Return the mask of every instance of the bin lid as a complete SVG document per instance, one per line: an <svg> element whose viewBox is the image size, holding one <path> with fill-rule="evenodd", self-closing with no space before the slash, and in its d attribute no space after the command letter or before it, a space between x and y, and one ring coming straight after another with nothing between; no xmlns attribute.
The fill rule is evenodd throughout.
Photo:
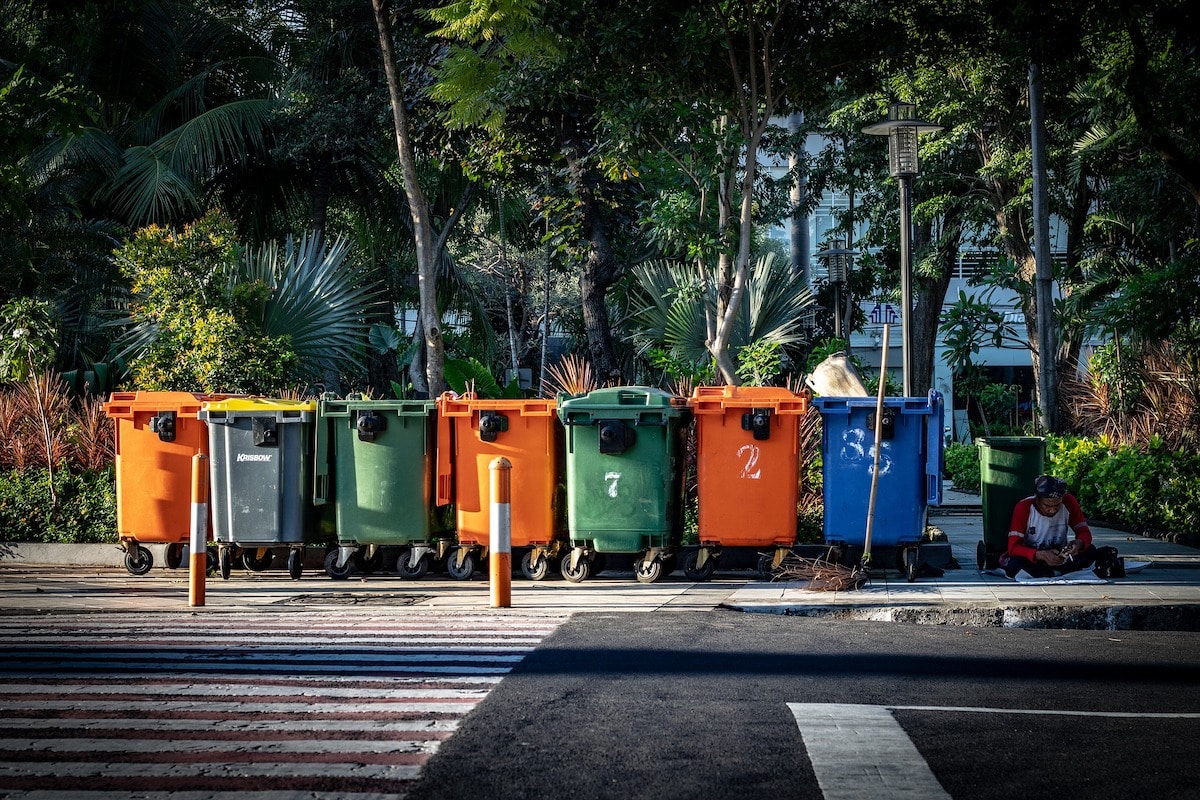
<svg viewBox="0 0 1200 800"><path fill-rule="evenodd" d="M366 411L385 412L400 416L427 416L435 407L437 401L429 400L374 400L357 398L343 399L320 399L318 406L321 416L347 414L354 411Z"/></svg>
<svg viewBox="0 0 1200 800"><path fill-rule="evenodd" d="M975 441L976 447L1003 448L1043 447L1046 443L1045 437L1037 436L997 436L993 437L977 437Z"/></svg>
<svg viewBox="0 0 1200 800"><path fill-rule="evenodd" d="M128 418L139 412L150 412L173 411L181 415L194 417L205 402L221 401L240 396L220 393L209 394L174 391L135 391L131 392L112 392L108 401L102 404L104 412L111 418Z"/></svg>
<svg viewBox="0 0 1200 800"><path fill-rule="evenodd" d="M538 398L517 398L483 399L477 397L475 393L456 394L452 392L445 392L436 400L440 413L446 416L469 416L477 411L484 410L509 411L524 416L553 416L558 406L554 399Z"/></svg>
<svg viewBox="0 0 1200 800"><path fill-rule="evenodd" d="M934 390L929 393L928 397L884 397L884 407L893 409L905 414L930 414L941 411L942 399L941 393ZM876 397L822 397L813 398L811 402L822 414L848 414L853 409L874 409L878 401Z"/></svg>
<svg viewBox="0 0 1200 800"><path fill-rule="evenodd" d="M804 415L808 410L811 393L807 390L798 394L782 387L749 387L727 385L723 386L700 386L695 388L688 404L695 414L721 414L725 409L770 408L776 413Z"/></svg>
<svg viewBox="0 0 1200 800"><path fill-rule="evenodd" d="M280 412L312 412L316 410L316 401L296 401L267 398L232 398L223 400L203 403L201 413L222 413L233 416L273 415Z"/></svg>
<svg viewBox="0 0 1200 800"><path fill-rule="evenodd" d="M562 400L558 404L558 414L564 422L570 419L583 422L588 418L638 418L648 413L653 413L666 417L675 417L689 413L686 399L653 387L637 386L603 388L581 395Z"/></svg>

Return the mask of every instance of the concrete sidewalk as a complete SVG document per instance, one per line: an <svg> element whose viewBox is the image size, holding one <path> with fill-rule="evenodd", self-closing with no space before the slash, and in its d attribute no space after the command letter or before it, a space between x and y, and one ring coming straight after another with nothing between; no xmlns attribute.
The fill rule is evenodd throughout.
<svg viewBox="0 0 1200 800"><path fill-rule="evenodd" d="M719 571L709 583L692 583L677 572L654 584L637 584L626 571L608 571L576 585L557 578L537 583L513 579L513 607L524 612L650 612L658 609L704 611L722 607L744 612L973 626L1110 629L1200 630L1200 550L1093 525L1097 545L1113 545L1127 560L1150 562L1144 571L1099 585L1026 585L977 571L976 546L983 536L979 496L948 490L943 507L931 508L929 522L946 532L957 567L936 578L920 578L911 583L897 570L873 571L871 583L859 590L836 592L810 590L805 583L763 582L751 571ZM169 570L157 566L142 578L129 575L121 566L121 552L115 545L0 545L0 613L90 610L189 611L187 569ZM488 609L490 598L485 574L463 583L441 575L413 583L385 573L333 582L323 573L317 551L299 582L278 568L256 574L237 568L230 581L208 578L204 611L255 610L279 613L299 608L369 606L371 613L437 611L452 613Z"/></svg>
<svg viewBox="0 0 1200 800"><path fill-rule="evenodd" d="M748 583L725 601L724 606L748 612L923 623L1016 627L1119 629L1200 630L1200 550L1091 525L1096 546L1113 545L1127 561L1150 562L1143 571L1101 584L1063 585L1027 585L977 570L977 546L983 536L979 496L947 489L943 506L929 509L929 523L946 532L958 569L949 569L939 578L919 578L910 584L898 570L874 574L870 583L861 589L839 592L813 591L804 583Z"/></svg>

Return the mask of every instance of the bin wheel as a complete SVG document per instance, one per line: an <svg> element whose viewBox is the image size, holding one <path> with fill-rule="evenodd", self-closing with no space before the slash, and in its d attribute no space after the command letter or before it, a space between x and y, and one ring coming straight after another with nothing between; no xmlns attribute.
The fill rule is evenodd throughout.
<svg viewBox="0 0 1200 800"><path fill-rule="evenodd" d="M183 543L172 543L167 546L165 554L165 566L169 569L174 570L179 568L183 562Z"/></svg>
<svg viewBox="0 0 1200 800"><path fill-rule="evenodd" d="M569 550L562 558L560 562L561 573L565 579L573 583L580 583L588 578L592 571L592 562L587 558L580 558L574 572L571 568L571 553Z"/></svg>
<svg viewBox="0 0 1200 800"><path fill-rule="evenodd" d="M535 561L533 557L535 551L532 550L525 553L522 557L520 566L522 573L526 579L533 581L540 581L545 579L550 572L551 562L550 558L544 553L538 553Z"/></svg>
<svg viewBox="0 0 1200 800"><path fill-rule="evenodd" d="M634 561L633 569L635 577L640 583L653 583L659 580L662 576L664 572L664 564L661 558L656 556L648 564L640 557Z"/></svg>
<svg viewBox="0 0 1200 800"><path fill-rule="evenodd" d="M137 576L145 575L153 568L153 557L150 551L139 543L130 550L126 552L124 563L127 570L130 574Z"/></svg>
<svg viewBox="0 0 1200 800"><path fill-rule="evenodd" d="M907 581L913 583L916 579L918 564L918 552L917 548L906 548L903 555L904 561L904 571Z"/></svg>
<svg viewBox="0 0 1200 800"><path fill-rule="evenodd" d="M428 571L430 563L430 558L427 554L423 556L414 564L410 562L411 549L405 549L401 553L397 560L396 566L396 570L400 577L410 580L418 580L424 577Z"/></svg>
<svg viewBox="0 0 1200 800"><path fill-rule="evenodd" d="M335 549L328 552L325 557L324 562L324 569L330 578L336 580L343 580L347 578L355 567L353 558L347 560L342 566L338 566L339 551Z"/></svg>
<svg viewBox="0 0 1200 800"><path fill-rule="evenodd" d="M273 551L269 548L251 548L242 551L242 564L248 570L256 572L262 571L268 568L273 561Z"/></svg>
<svg viewBox="0 0 1200 800"><path fill-rule="evenodd" d="M206 575L209 577L215 577L217 573L219 561L219 557L218 548L214 546L210 546L206 548Z"/></svg>
<svg viewBox="0 0 1200 800"><path fill-rule="evenodd" d="M717 565L715 556L710 554L702 567L697 568L699 551L689 551L682 556L682 565L685 576L690 580L700 582L709 580L714 573Z"/></svg>
<svg viewBox="0 0 1200 800"><path fill-rule="evenodd" d="M467 551L461 555L461 561L458 553L452 552L447 559L446 564L446 568L449 574L454 578L461 581L467 580L471 578L475 572L477 567L477 558L474 552Z"/></svg>
<svg viewBox="0 0 1200 800"><path fill-rule="evenodd" d="M987 550L985 540L980 540L977 545L976 560L977 558L978 571L983 572L988 569L987 558Z"/></svg>
<svg viewBox="0 0 1200 800"><path fill-rule="evenodd" d="M304 552L303 548L289 548L287 567L290 577L294 580L300 579L303 569Z"/></svg>
<svg viewBox="0 0 1200 800"><path fill-rule="evenodd" d="M218 552L218 573L223 580L229 580L232 568L232 556L231 549L227 547L221 547Z"/></svg>
<svg viewBox="0 0 1200 800"><path fill-rule="evenodd" d="M381 568L383 561L383 554L382 549L377 547L371 556L366 556L364 548L356 551L352 558L354 564L362 573L369 574L376 572Z"/></svg>
<svg viewBox="0 0 1200 800"><path fill-rule="evenodd" d="M758 560L756 569L761 580L771 581L773 577L772 571L773 557L769 554L762 554Z"/></svg>

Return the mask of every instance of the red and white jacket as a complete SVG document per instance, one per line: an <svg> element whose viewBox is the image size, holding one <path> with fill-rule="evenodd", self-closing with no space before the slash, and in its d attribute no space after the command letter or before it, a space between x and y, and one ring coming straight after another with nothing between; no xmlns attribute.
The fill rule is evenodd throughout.
<svg viewBox="0 0 1200 800"><path fill-rule="evenodd" d="M1010 526L1007 551L1009 555L1018 556L1033 560L1037 550L1061 549L1069 543L1071 530L1084 548L1091 544L1092 535L1086 519L1076 498L1070 493L1063 496L1063 502L1054 516L1045 516L1036 508L1034 495L1023 499L1015 505Z"/></svg>

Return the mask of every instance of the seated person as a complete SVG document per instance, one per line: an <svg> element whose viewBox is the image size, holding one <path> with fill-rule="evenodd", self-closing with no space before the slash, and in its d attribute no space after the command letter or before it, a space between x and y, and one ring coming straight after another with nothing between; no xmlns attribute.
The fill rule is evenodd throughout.
<svg viewBox="0 0 1200 800"><path fill-rule="evenodd" d="M1019 501L1013 511L1006 553L999 560L1008 577L1013 578L1022 570L1034 577L1050 577L1093 567L1098 554L1092 543L1092 534L1076 498L1067 491L1067 482L1050 475L1041 475L1035 481L1035 494Z"/></svg>

